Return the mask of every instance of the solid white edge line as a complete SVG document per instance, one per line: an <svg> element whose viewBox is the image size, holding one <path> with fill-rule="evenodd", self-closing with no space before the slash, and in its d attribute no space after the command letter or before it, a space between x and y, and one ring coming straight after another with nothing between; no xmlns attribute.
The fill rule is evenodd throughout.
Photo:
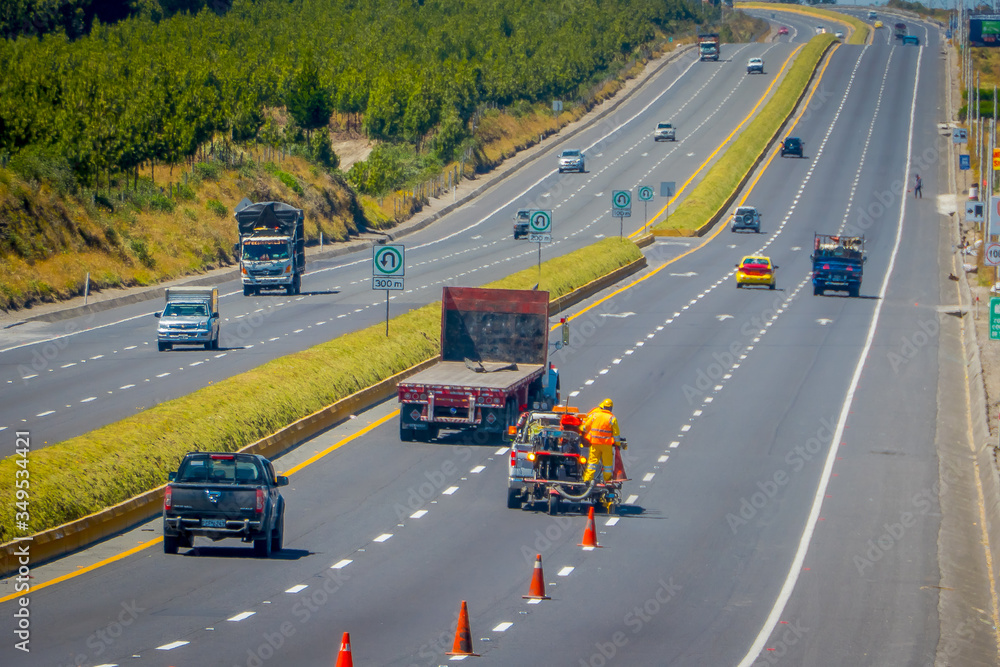
<svg viewBox="0 0 1000 667"><path fill-rule="evenodd" d="M867 336L844 401L841 412L810 512L794 558L784 584L764 625L747 653L739 663L737 667L749 667L755 662L775 628L793 591L803 565L816 524L838 451L839 444L859 380L873 341L884 299L900 246L907 199L904 188L897 227L896 238L879 294ZM923 48L919 50L916 66L914 88L912 99L903 184L907 183L910 170L917 95L919 88L919 69L921 65Z"/></svg>

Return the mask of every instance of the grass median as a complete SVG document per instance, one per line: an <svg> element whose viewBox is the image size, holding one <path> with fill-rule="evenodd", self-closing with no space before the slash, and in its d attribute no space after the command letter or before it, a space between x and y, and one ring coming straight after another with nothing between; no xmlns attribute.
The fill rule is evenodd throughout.
<svg viewBox="0 0 1000 667"><path fill-rule="evenodd" d="M773 3L755 2L737 2L734 8L743 10L750 9L775 12L780 11L826 19L830 21L847 25L852 29L846 43L851 44L866 44L871 28L868 24L852 16L836 11L813 7L790 7L786 5L777 5Z"/></svg>
<svg viewBox="0 0 1000 667"><path fill-rule="evenodd" d="M186 451L236 451L298 419L438 354L441 304L437 302L390 319L390 337L385 336L385 323L335 338L304 351L285 356L94 431L30 453L30 532L37 532L83 517L163 484ZM535 266L484 286L528 290L536 283L554 299L638 259L642 252L629 240L610 238L541 264L541 275ZM0 490L0 543L26 533L15 529L16 496L13 483ZM14 480L18 459L12 456L0 461L0 478Z"/></svg>
<svg viewBox="0 0 1000 667"><path fill-rule="evenodd" d="M667 219L655 226L655 229L685 236L693 235L717 215L724 207L795 108L823 54L836 39L830 34L816 36L802 49L771 99L678 207Z"/></svg>

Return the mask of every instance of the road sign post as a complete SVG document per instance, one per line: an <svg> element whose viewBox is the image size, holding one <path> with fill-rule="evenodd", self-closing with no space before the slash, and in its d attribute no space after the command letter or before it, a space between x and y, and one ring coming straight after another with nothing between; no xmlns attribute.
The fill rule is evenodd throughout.
<svg viewBox="0 0 1000 667"><path fill-rule="evenodd" d="M398 245L379 245L373 246L373 275L372 288L380 290L384 289L386 293L386 336L389 336L389 290L404 290L405 262L405 249L403 245Z"/></svg>
<svg viewBox="0 0 1000 667"><path fill-rule="evenodd" d="M649 224L648 211L648 202L653 199L653 189L648 186L640 186L638 189L638 196L641 201L643 201L644 207L644 223L643 230L645 231Z"/></svg>
<svg viewBox="0 0 1000 667"><path fill-rule="evenodd" d="M612 217L618 217L620 220L620 238L623 234L623 218L631 216L631 191L615 190L612 196Z"/></svg>
<svg viewBox="0 0 1000 667"><path fill-rule="evenodd" d="M541 251L542 243L550 243L552 239L551 235L552 221L552 215L550 210L533 210L529 212L529 241L538 243L538 265L539 283L541 276Z"/></svg>
<svg viewBox="0 0 1000 667"><path fill-rule="evenodd" d="M665 209L666 213L665 220L665 224L667 224L669 220L669 207L671 198L673 198L676 192L676 182L661 182L660 187L660 196L667 199L667 203Z"/></svg>

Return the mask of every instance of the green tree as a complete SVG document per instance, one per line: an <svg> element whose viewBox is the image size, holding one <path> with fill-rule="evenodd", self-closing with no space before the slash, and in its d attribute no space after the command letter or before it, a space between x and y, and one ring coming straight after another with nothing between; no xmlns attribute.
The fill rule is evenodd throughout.
<svg viewBox="0 0 1000 667"><path fill-rule="evenodd" d="M291 80L286 98L286 107L297 123L309 133L313 130L328 125L333 110L333 101L328 89L321 82L319 70L315 63L311 54L307 54L303 63Z"/></svg>

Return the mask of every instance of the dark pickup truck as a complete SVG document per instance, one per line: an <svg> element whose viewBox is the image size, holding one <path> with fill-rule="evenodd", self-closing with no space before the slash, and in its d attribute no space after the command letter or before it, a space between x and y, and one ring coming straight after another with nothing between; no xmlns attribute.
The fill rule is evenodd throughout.
<svg viewBox="0 0 1000 667"><path fill-rule="evenodd" d="M170 473L164 497L163 522L163 544L165 554L176 554L180 546L193 547L194 536L205 536L215 541L238 537L244 542L252 542L256 556L265 557L282 549L284 502L278 488L288 484L287 477L276 475L270 461L259 455L226 453L192 452L185 456L176 473Z"/></svg>

